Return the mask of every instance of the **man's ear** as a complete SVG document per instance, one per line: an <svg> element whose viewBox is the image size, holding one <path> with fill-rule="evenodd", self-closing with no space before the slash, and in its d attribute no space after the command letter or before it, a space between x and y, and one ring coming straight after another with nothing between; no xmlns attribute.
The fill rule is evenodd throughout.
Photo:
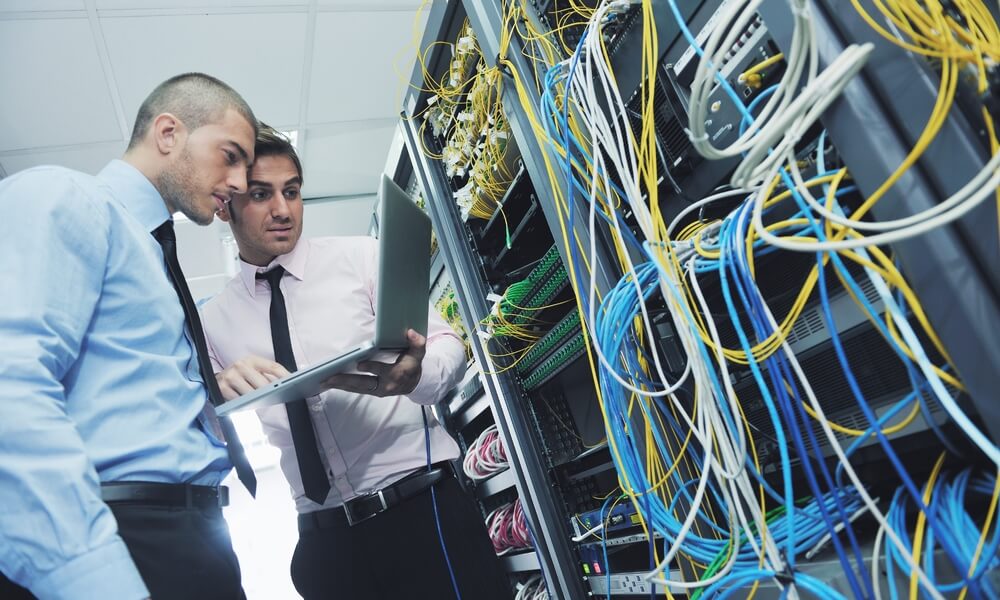
<svg viewBox="0 0 1000 600"><path fill-rule="evenodd" d="M187 135L187 131L182 121L170 113L161 113L154 118L151 127L151 133L155 145L160 154L167 155L177 151L182 147Z"/></svg>

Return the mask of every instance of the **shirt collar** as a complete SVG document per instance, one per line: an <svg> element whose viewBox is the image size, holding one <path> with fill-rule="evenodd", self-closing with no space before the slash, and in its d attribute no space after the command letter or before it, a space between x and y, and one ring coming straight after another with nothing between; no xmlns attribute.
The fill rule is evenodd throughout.
<svg viewBox="0 0 1000 600"><path fill-rule="evenodd" d="M127 210L146 230L151 232L159 226L171 216L162 197L150 180L137 169L125 161L116 159L111 161L97 176L100 180L110 187L115 200Z"/></svg>
<svg viewBox="0 0 1000 600"><path fill-rule="evenodd" d="M262 267L248 263L241 258L239 260L240 271L239 276L251 297L255 297L256 287L256 275L270 270L280 264L292 276L301 281L304 277L309 248L308 240L302 238L289 253L278 256L267 265Z"/></svg>

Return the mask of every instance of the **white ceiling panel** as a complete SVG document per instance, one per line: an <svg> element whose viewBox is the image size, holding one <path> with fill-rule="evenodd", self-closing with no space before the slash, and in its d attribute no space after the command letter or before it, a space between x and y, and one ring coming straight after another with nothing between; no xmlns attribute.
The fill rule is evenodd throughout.
<svg viewBox="0 0 1000 600"><path fill-rule="evenodd" d="M88 21L84 19L0 20L0 80L3 90L0 94L0 151L116 140L122 137Z"/></svg>
<svg viewBox="0 0 1000 600"><path fill-rule="evenodd" d="M82 10L86 9L84 0L3 0L0 3L0 12L13 11L38 11L61 10Z"/></svg>
<svg viewBox="0 0 1000 600"><path fill-rule="evenodd" d="M96 6L98 10L115 9L151 9L204 8L208 9L217 8L250 7L259 8L263 6L298 6L305 7L309 3L304 0L96 0Z"/></svg>
<svg viewBox="0 0 1000 600"><path fill-rule="evenodd" d="M126 144L123 140L122 141L48 151L37 151L21 154L6 154L0 155L0 162L5 172L9 175L21 170L41 165L57 165L66 167L90 174L97 174L110 160L122 157Z"/></svg>
<svg viewBox="0 0 1000 600"><path fill-rule="evenodd" d="M240 92L260 119L274 123L297 123L298 119L307 14L303 13L279 14L244 14L101 18L103 29L125 113L131 127L140 103L157 84L174 75L191 71L201 71L220 78ZM184 39L167 49L149 40ZM266 46L254 46L266 41Z"/></svg>
<svg viewBox="0 0 1000 600"><path fill-rule="evenodd" d="M396 129L396 123L390 123L366 127L354 124L332 131L328 129L321 134L306 132L304 154L304 178L303 195L308 198L327 196L355 195L372 193L377 190L380 175L385 163L385 156Z"/></svg>
<svg viewBox="0 0 1000 600"><path fill-rule="evenodd" d="M318 14L316 24L315 51L313 60L308 112L308 121L315 123L391 117L398 115L401 108L402 93L411 73L415 52L412 42L415 12L407 11L385 12L329 12ZM417 31L421 31L427 14L422 11Z"/></svg>
<svg viewBox="0 0 1000 600"><path fill-rule="evenodd" d="M368 11L383 10L416 10L421 4L423 0L318 0L318 7L322 9L325 8L337 10L364 10Z"/></svg>

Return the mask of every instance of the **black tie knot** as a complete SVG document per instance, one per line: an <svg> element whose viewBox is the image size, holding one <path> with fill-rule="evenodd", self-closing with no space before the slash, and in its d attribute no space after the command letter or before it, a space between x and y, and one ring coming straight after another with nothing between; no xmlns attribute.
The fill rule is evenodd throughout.
<svg viewBox="0 0 1000 600"><path fill-rule="evenodd" d="M259 280L267 280L272 289L276 289L279 287L280 281L284 274L286 269L279 265L268 271L262 273L258 273L254 276Z"/></svg>
<svg viewBox="0 0 1000 600"><path fill-rule="evenodd" d="M172 219L168 219L153 231L153 235L161 244L165 241L175 242L176 240Z"/></svg>

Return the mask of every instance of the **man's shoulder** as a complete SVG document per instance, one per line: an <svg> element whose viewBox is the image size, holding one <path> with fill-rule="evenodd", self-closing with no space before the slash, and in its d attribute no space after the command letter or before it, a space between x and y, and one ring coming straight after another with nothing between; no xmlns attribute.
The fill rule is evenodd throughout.
<svg viewBox="0 0 1000 600"><path fill-rule="evenodd" d="M70 186L77 187L85 191L94 191L104 188L100 180L95 176L61 166L51 165L42 165L20 171L6 178L0 183L5 187L30 185L56 188Z"/></svg>
<svg viewBox="0 0 1000 600"><path fill-rule="evenodd" d="M220 291L200 303L200 308L203 313L220 309L219 307L232 299L239 293L242 283L239 273L237 275L229 279Z"/></svg>
<svg viewBox="0 0 1000 600"><path fill-rule="evenodd" d="M23 170L0 181L0 200L9 199L21 203L19 210L30 208L45 212L54 211L63 218L70 219L80 216L93 219L95 210L110 204L112 198L110 189L98 177L60 166L46 165ZM29 198L31 202L20 202Z"/></svg>

